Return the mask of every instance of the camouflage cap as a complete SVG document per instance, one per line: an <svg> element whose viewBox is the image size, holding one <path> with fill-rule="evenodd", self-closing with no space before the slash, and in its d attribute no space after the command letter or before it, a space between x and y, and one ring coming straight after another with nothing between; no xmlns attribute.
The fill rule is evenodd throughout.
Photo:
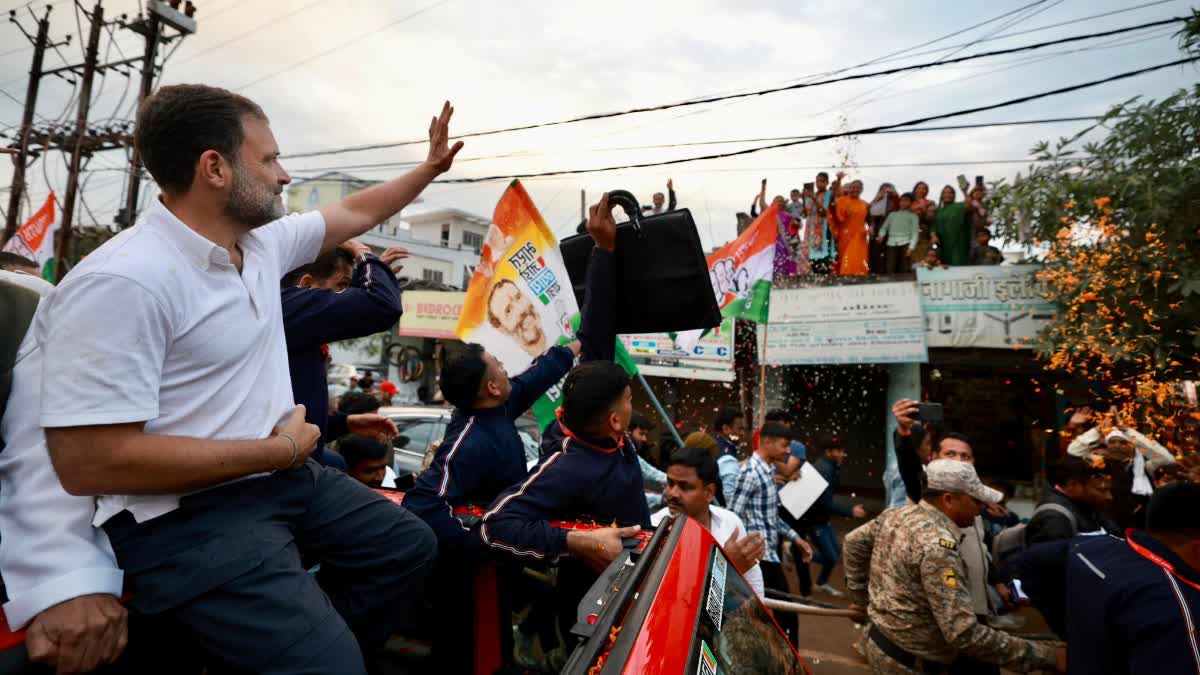
<svg viewBox="0 0 1200 675"><path fill-rule="evenodd" d="M939 459L931 462L925 467L927 482L927 489L942 492L969 495L976 499L989 504L999 503L1003 497L1003 493L982 484L973 465L965 462L947 459Z"/></svg>

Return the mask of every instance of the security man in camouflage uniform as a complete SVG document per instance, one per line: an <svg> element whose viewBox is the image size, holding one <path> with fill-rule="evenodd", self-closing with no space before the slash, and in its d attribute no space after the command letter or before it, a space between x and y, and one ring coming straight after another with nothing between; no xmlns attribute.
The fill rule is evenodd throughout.
<svg viewBox="0 0 1200 675"><path fill-rule="evenodd" d="M871 626L865 652L876 675L944 673L960 653L1022 673L1052 668L1065 673L1065 648L1020 639L978 623L967 588L966 568L957 549L957 527L969 527L985 503L999 503L1002 493L982 485L972 465L952 460L935 460L926 466L927 485L918 504L890 510L852 532L845 539L843 560L849 594L856 606L866 607Z"/></svg>

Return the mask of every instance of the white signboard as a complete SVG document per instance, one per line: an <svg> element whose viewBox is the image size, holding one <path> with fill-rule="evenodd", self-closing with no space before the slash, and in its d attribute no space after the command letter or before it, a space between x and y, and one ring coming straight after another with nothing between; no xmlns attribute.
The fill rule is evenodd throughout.
<svg viewBox="0 0 1200 675"><path fill-rule="evenodd" d="M644 375L651 376L731 382L735 379L734 364L734 318L725 318L720 325L704 334L690 349L686 349L671 334L631 334L618 336L626 350Z"/></svg>
<svg viewBox="0 0 1200 675"><path fill-rule="evenodd" d="M908 282L870 283L800 289L772 289L764 362L771 365L896 363L905 362L928 362L925 334L916 285Z"/></svg>
<svg viewBox="0 0 1200 675"><path fill-rule="evenodd" d="M929 347L1019 348L1038 333L1055 315L1055 306L1043 298L1036 274L1042 267L1038 265L1015 265L1011 266L970 266L918 271L918 283L925 320L926 340Z"/></svg>

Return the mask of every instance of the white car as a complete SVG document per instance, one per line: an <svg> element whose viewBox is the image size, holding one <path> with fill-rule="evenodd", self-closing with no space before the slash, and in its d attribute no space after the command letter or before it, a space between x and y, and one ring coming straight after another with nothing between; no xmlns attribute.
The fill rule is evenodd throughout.
<svg viewBox="0 0 1200 675"><path fill-rule="evenodd" d="M378 413L391 419L397 425L398 435L393 442L393 456L391 465L397 476L398 482L403 485L407 476L418 474L431 463L434 452L444 437L452 411L450 407L436 406L392 406L380 408ZM514 422L525 446L527 467L536 463L541 436L540 428L535 418L528 413Z"/></svg>

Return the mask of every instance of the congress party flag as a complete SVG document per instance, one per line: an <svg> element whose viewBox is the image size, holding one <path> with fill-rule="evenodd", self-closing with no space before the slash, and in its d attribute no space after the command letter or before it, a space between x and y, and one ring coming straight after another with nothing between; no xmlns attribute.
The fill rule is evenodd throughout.
<svg viewBox="0 0 1200 675"><path fill-rule="evenodd" d="M55 220L55 194L51 192L43 204L24 225L19 228L11 239L4 244L4 251L18 254L35 261L40 268L42 277L51 283L55 281L55 273L54 246L56 229Z"/></svg>
<svg viewBox="0 0 1200 675"><path fill-rule="evenodd" d="M501 362L511 375L528 368L534 359L555 344L566 344L576 339L581 314L555 238L520 182L514 180L498 202L481 253L481 258L470 281L455 333L462 341L480 343ZM553 420L561 399L560 382L534 404L534 412L543 427ZM619 343L617 361L631 373L637 371Z"/></svg>
<svg viewBox="0 0 1200 675"><path fill-rule="evenodd" d="M774 262L776 240L778 236L778 205L772 204L736 239L707 257L711 283L723 317L765 323L767 319ZM706 331L696 330L678 334L675 341L682 348L690 352Z"/></svg>

